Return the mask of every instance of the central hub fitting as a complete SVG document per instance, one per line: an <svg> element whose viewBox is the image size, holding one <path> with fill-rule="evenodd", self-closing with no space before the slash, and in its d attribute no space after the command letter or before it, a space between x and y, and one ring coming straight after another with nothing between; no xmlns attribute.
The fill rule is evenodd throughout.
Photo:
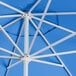
<svg viewBox="0 0 76 76"><path fill-rule="evenodd" d="M31 62L32 60L32 59L29 55L26 55L20 59L25 62L26 61L27 62Z"/></svg>
<svg viewBox="0 0 76 76"><path fill-rule="evenodd" d="M24 18L27 16L29 18L31 18L31 14L27 13L26 13L21 16Z"/></svg>

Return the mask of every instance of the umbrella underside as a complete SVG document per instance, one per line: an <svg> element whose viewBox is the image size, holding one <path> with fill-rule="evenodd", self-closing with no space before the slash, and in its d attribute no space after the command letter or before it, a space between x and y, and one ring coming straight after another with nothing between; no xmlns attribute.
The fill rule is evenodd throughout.
<svg viewBox="0 0 76 76"><path fill-rule="evenodd" d="M70 0L69 3L66 1L57 0L59 1L57 3L56 0L34 0L23 0L19 2L17 1L11 1L10 3L10 0L8 1L3 0L1 1L0 2L0 76L51 76L49 75L56 76L75 76L75 69L76 71L75 65L76 49L75 45L76 39L76 31L75 27L76 12L73 12L73 11L75 8L74 3L75 5L75 0L74 1ZM72 4L73 2L73 5L69 6L70 2ZM72 10L71 12L67 12L71 10ZM66 6L63 6L64 5Z"/></svg>

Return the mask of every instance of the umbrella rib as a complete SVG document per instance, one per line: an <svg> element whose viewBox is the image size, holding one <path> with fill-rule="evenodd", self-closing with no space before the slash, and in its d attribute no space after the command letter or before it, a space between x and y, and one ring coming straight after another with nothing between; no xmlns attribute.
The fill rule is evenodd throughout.
<svg viewBox="0 0 76 76"><path fill-rule="evenodd" d="M47 11L48 11L48 9L51 3L51 0L48 0L48 2L46 6L44 11L44 15L42 17L38 26L38 28L35 34L34 35L34 36L32 41L28 52L30 53L31 50L35 41L38 34L39 29L40 29L44 19Z"/></svg>
<svg viewBox="0 0 76 76"><path fill-rule="evenodd" d="M22 19L23 18L16 18L18 19L14 20L11 22L3 26L4 29L10 26L18 21ZM1 29L0 28L0 30L1 30Z"/></svg>
<svg viewBox="0 0 76 76"><path fill-rule="evenodd" d="M70 72L61 59L56 53L56 52L53 48L53 47L50 48L54 54L52 55L56 54L56 56L61 63L63 66L64 64L64 67L67 72L70 76L72 76L72 74ZM50 44L46 38L45 37L39 29L39 32L42 37L48 45L49 47ZM31 22L36 29L37 29L37 28L36 24L31 20L33 19L30 19ZM34 56L37 58L39 58L37 57L39 56ZM43 57L44 56L40 56L39 57ZM45 56L46 56L46 55L45 54Z"/></svg>
<svg viewBox="0 0 76 76"><path fill-rule="evenodd" d="M76 34L71 34L57 41L52 44L51 44L48 46L47 46L44 48L36 52L31 55L32 56L39 54L40 54L40 53L45 51L51 47L52 47L58 44L63 42L68 39L76 35Z"/></svg>
<svg viewBox="0 0 76 76"><path fill-rule="evenodd" d="M57 12L51 13L53 12L49 12L45 14L48 15L76 15L76 12ZM36 16L42 16L44 14L42 13L34 13L31 15Z"/></svg>
<svg viewBox="0 0 76 76"><path fill-rule="evenodd" d="M0 58L8 59L12 58L10 59L21 59L19 57L9 56L0 56Z"/></svg>
<svg viewBox="0 0 76 76"><path fill-rule="evenodd" d="M21 56L17 54L10 51L3 48L0 48L0 51L6 52L6 53L14 55L18 57L19 57Z"/></svg>
<svg viewBox="0 0 76 76"><path fill-rule="evenodd" d="M52 45L52 47L57 45L71 38L76 35L76 33L72 34L71 34L57 41L50 45L51 47Z"/></svg>
<svg viewBox="0 0 76 76"><path fill-rule="evenodd" d="M24 25L24 22L23 24L20 31L16 44L18 44L22 33ZM7 76L9 71L9 69L7 69L6 74L5 76ZM10 66L12 62L12 58L9 63L9 67ZM15 47L14 52L15 54L16 49Z"/></svg>
<svg viewBox="0 0 76 76"><path fill-rule="evenodd" d="M21 60L7 67L7 69L9 69L21 63L22 61Z"/></svg>
<svg viewBox="0 0 76 76"><path fill-rule="evenodd" d="M1 1L0 2L1 6L2 5L15 11L22 14L26 14L24 12L14 7L12 7L12 6L5 3Z"/></svg>
<svg viewBox="0 0 76 76"><path fill-rule="evenodd" d="M2 26L0 24L0 27L3 32L6 36L11 42L17 49L22 56L24 56L23 52L21 50L15 43L5 30L4 30Z"/></svg>
<svg viewBox="0 0 76 76"><path fill-rule="evenodd" d="M40 60L36 59L32 59L33 62L44 63L42 64L52 65L60 67L63 67L63 65L50 62Z"/></svg>
<svg viewBox="0 0 76 76"><path fill-rule="evenodd" d="M23 15L19 14L16 14L12 15L0 15L0 18L5 18L16 17L21 17Z"/></svg>
<svg viewBox="0 0 76 76"><path fill-rule="evenodd" d="M32 7L29 11L30 14L34 8L39 4L41 0L38 0Z"/></svg>
<svg viewBox="0 0 76 76"><path fill-rule="evenodd" d="M72 54L76 54L76 51L70 51L68 52L62 52L53 54L49 54L43 55L32 57L33 58L42 58L55 56L59 56Z"/></svg>
<svg viewBox="0 0 76 76"><path fill-rule="evenodd" d="M74 31L63 27L50 22L46 20L43 20L43 22L50 25L51 26L53 26L65 31L66 31L70 33L76 33ZM40 18L33 16L31 17L39 21L42 20Z"/></svg>

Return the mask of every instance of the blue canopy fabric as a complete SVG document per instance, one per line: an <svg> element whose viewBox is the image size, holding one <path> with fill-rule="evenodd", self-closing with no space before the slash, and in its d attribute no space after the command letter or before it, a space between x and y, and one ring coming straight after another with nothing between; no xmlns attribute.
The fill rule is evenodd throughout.
<svg viewBox="0 0 76 76"><path fill-rule="evenodd" d="M75 12L76 8L76 1L74 0L11 0L1 0L0 3L0 76L76 76L75 70L76 70L75 65L76 67L76 60L75 62L76 54L76 46L75 48L76 40L76 10ZM25 17L27 13L29 29L28 38L30 39L25 40L26 38L27 35L25 33L26 29L28 31L26 28L27 22ZM24 64L24 60L27 60L25 61L29 62L28 69L28 75L26 75L26 71L27 72L24 68L25 68ZM29 45L29 51L28 49L29 55L26 54L28 53L23 53L26 51L24 51L27 47L25 47L25 42L25 41L30 43L26 45L27 46ZM26 58L24 59L24 57L28 57ZM36 34L36 38L35 36ZM31 61L30 59L31 57ZM17 62L17 66L16 64Z"/></svg>

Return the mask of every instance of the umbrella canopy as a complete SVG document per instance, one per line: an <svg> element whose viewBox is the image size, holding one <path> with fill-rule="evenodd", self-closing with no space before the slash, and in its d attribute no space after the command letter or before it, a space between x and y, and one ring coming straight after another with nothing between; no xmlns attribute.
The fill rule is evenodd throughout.
<svg viewBox="0 0 76 76"><path fill-rule="evenodd" d="M76 20L76 15L75 8L76 10L75 3L76 1L74 0L34 0L17 0L19 1L13 0L1 0L0 3L0 76L51 76L49 75L56 76L75 76L76 74L75 72L76 68L75 69L76 63L75 59L76 55L76 49L75 45L76 41L76 24L75 26Z"/></svg>

